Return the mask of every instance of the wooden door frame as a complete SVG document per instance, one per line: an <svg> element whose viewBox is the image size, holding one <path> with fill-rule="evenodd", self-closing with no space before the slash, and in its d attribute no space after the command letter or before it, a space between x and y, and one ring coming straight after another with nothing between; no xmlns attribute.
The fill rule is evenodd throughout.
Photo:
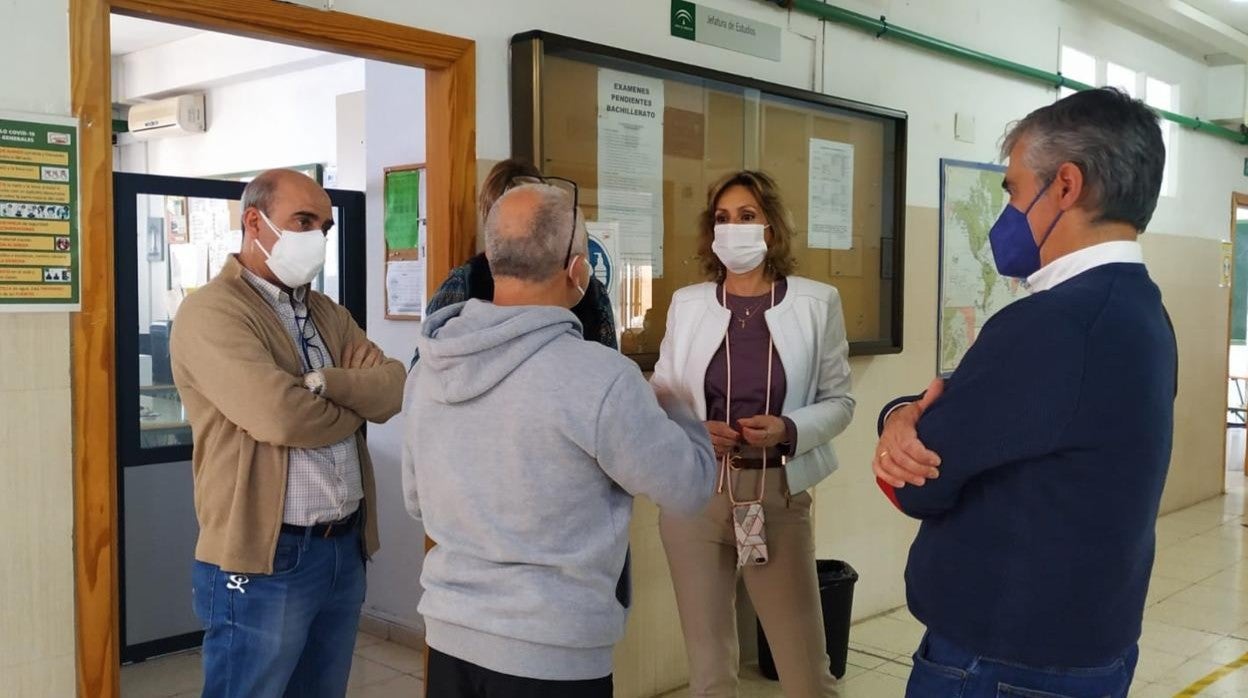
<svg viewBox="0 0 1248 698"><path fill-rule="evenodd" d="M77 693L82 698L115 698L120 694L119 607L117 540L117 458L116 451L114 275L110 13L117 13L426 69L426 157L430 178L427 201L429 231L427 276L431 287L472 253L475 241L475 43L470 40L337 12L325 12L270 0L69 0L69 22L72 109L80 120L81 312L72 315L74 537Z"/></svg>
<svg viewBox="0 0 1248 698"><path fill-rule="evenodd" d="M1229 348L1229 340L1233 331L1233 325L1235 270L1235 247L1237 235L1237 217L1239 207L1248 208L1248 194L1232 192L1230 211L1230 233L1229 238L1231 246L1231 284L1229 290L1230 300L1228 304L1227 319L1228 352L1225 372L1229 379L1231 369ZM1222 488L1225 493L1226 473L1227 469L1225 456L1229 442L1229 429L1223 428L1223 451L1224 457L1221 462ZM1246 428L1245 440L1246 444L1244 462L1245 470L1244 475L1248 478L1248 428ZM1225 409L1222 413L1225 421L1227 413Z"/></svg>

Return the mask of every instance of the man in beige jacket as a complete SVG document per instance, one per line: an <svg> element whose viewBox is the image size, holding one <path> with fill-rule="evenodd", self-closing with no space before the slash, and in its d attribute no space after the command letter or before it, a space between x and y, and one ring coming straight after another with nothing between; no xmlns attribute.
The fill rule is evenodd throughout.
<svg viewBox="0 0 1248 698"><path fill-rule="evenodd" d="M206 698L344 697L358 622L365 591L364 560L378 549L373 471L361 429L366 421L384 423L400 410L405 371L401 363L384 357L343 307L308 287L324 266L326 233L334 223L328 194L312 180L291 170L273 170L258 176L243 193L243 248L209 284L187 296L175 319L171 343L173 374L194 432L194 495L200 529L193 578L193 606L206 631L203 649Z"/></svg>

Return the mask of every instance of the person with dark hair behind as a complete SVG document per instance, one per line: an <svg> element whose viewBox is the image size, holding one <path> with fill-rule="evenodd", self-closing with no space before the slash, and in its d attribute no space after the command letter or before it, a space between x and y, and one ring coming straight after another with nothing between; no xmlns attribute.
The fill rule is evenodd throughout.
<svg viewBox="0 0 1248 698"><path fill-rule="evenodd" d="M1177 342L1157 285L1150 279L1137 238L1146 229L1159 198L1166 152L1156 114L1115 88L1082 91L1031 113L1008 132L1001 152L1009 161L1003 184L1010 201L988 235L999 274L1024 280L1031 294L993 315L948 382L935 381L924 395L895 401L880 413L881 440L872 465L882 490L901 511L923 522L911 549L905 577L910 610L928 629L915 655L907 697L1127 696L1139 657L1138 646L1155 548L1155 525L1171 455L1177 375Z"/></svg>
<svg viewBox="0 0 1248 698"><path fill-rule="evenodd" d="M494 294L494 280L485 253L481 252L462 265L453 269L429 301L424 316L428 317L443 308L472 299L492 301ZM588 341L596 341L612 349L619 349L612 308L607 290L600 280L592 276L585 297L571 310L581 322L584 339ZM478 197L480 218L483 222L494 203L520 178L541 178L541 172L530 163L512 158L497 163L486 177ZM413 367L420 358L417 349L411 362Z"/></svg>

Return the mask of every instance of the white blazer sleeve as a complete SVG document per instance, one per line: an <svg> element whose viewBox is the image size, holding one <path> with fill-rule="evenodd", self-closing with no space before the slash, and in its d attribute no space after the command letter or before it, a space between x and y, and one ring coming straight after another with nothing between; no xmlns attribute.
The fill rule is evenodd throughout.
<svg viewBox="0 0 1248 698"><path fill-rule="evenodd" d="M848 357L848 343L839 293L833 291L828 303L823 336L819 346L819 356L815 357L817 387L814 403L784 415L793 420L797 430L797 443L793 456L799 456L829 442L844 431L851 422L856 404L851 392L852 387Z"/></svg>

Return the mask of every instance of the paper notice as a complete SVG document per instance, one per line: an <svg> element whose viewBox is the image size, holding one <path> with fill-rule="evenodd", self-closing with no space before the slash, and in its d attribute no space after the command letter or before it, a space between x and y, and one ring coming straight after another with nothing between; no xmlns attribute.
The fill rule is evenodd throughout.
<svg viewBox="0 0 1248 698"><path fill-rule="evenodd" d="M386 264L387 314L394 315L422 317L424 301L425 277L425 261L421 259L408 261L391 261Z"/></svg>
<svg viewBox="0 0 1248 698"><path fill-rule="evenodd" d="M601 68L598 75L598 217L600 221L613 221L619 223L619 255L635 264L649 266L655 279L663 276L663 139L664 85L662 80Z"/></svg>
<svg viewBox="0 0 1248 698"><path fill-rule="evenodd" d="M207 246L195 243L169 245L170 258L172 265L172 280L175 288L190 290L198 288L206 284L208 279L208 260L209 256Z"/></svg>
<svg viewBox="0 0 1248 698"><path fill-rule="evenodd" d="M853 163L854 149L850 144L811 138L809 145L809 206L808 247L812 249L848 250L852 248L853 175Z"/></svg>

